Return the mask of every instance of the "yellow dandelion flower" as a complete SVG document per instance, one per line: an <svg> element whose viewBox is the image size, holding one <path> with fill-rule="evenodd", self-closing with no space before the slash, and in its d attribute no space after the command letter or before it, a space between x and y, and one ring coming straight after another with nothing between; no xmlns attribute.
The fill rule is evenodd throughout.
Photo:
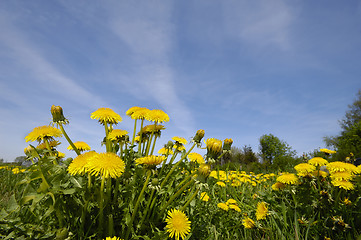
<svg viewBox="0 0 361 240"><path fill-rule="evenodd" d="M342 188L346 190L352 190L354 189L354 185L350 182L346 180L334 180L330 182L332 183L330 184L332 184L337 187Z"/></svg>
<svg viewBox="0 0 361 240"><path fill-rule="evenodd" d="M41 126L33 129L25 138L26 142L33 141L39 141L39 142L44 139L50 139L54 137L61 137L62 135L62 134L61 130L51 126Z"/></svg>
<svg viewBox="0 0 361 240"><path fill-rule="evenodd" d="M223 144L224 142L223 146L223 150L231 150L231 146L233 143L233 139L229 138L230 139L226 138L228 139L224 139Z"/></svg>
<svg viewBox="0 0 361 240"><path fill-rule="evenodd" d="M136 159L135 161L137 165L141 164L148 165L157 165L161 163L161 162L165 160L165 157L163 156L157 156L152 155L148 156Z"/></svg>
<svg viewBox="0 0 361 240"><path fill-rule="evenodd" d="M176 143L185 145L186 144L188 143L186 139L182 137L175 136L171 138L176 142Z"/></svg>
<svg viewBox="0 0 361 240"><path fill-rule="evenodd" d="M257 204L256 215L256 219L259 220L265 219L268 214L268 210L267 206L265 202L260 202Z"/></svg>
<svg viewBox="0 0 361 240"><path fill-rule="evenodd" d="M353 203L347 198L346 197L343 201L345 205L350 205Z"/></svg>
<svg viewBox="0 0 361 240"><path fill-rule="evenodd" d="M222 187L225 187L226 185L224 182L218 181L216 184Z"/></svg>
<svg viewBox="0 0 361 240"><path fill-rule="evenodd" d="M360 174L361 172L361 165L359 165L356 167L355 174Z"/></svg>
<svg viewBox="0 0 361 240"><path fill-rule="evenodd" d="M297 165L293 168L297 171L298 175L303 176L304 176L316 170L316 167L313 165L306 163L301 163Z"/></svg>
<svg viewBox="0 0 361 240"><path fill-rule="evenodd" d="M67 170L71 175L75 175L79 174L82 175L86 172L88 171L87 164L94 158L99 154L94 151L90 151L92 152L87 152L80 155L73 159L71 163L69 165Z"/></svg>
<svg viewBox="0 0 361 240"><path fill-rule="evenodd" d="M277 177L276 181L279 182L286 184L296 184L298 181L298 179L296 175L292 173L287 173L283 174L281 176Z"/></svg>
<svg viewBox="0 0 361 240"><path fill-rule="evenodd" d="M108 139L111 141L119 141L124 140L124 138L128 133L128 131L119 129L113 129L108 135Z"/></svg>
<svg viewBox="0 0 361 240"><path fill-rule="evenodd" d="M119 237L107 237L104 239L102 240L124 240Z"/></svg>
<svg viewBox="0 0 361 240"><path fill-rule="evenodd" d="M172 147L177 151L181 152L186 150L186 148L182 145L177 145L177 144Z"/></svg>
<svg viewBox="0 0 361 240"><path fill-rule="evenodd" d="M242 220L242 222L243 226L247 229L251 229L251 228L255 227L255 222L250 218L248 217Z"/></svg>
<svg viewBox="0 0 361 240"><path fill-rule="evenodd" d="M60 158L64 158L66 156L65 153L59 152L58 150L58 157Z"/></svg>
<svg viewBox="0 0 361 240"><path fill-rule="evenodd" d="M126 111L126 115L130 116L136 111L143 108L136 106L135 106L130 108Z"/></svg>
<svg viewBox="0 0 361 240"><path fill-rule="evenodd" d="M228 211L229 210L229 206L225 203L219 203L218 202L217 207L225 211Z"/></svg>
<svg viewBox="0 0 361 240"><path fill-rule="evenodd" d="M80 152L87 151L91 150L90 146L86 143L82 141L76 141L78 142L74 142L75 147L76 147ZM70 144L67 148L69 150L73 150L73 148Z"/></svg>
<svg viewBox="0 0 361 240"><path fill-rule="evenodd" d="M228 199L226 202L227 205L237 205L237 201L233 199Z"/></svg>
<svg viewBox="0 0 361 240"><path fill-rule="evenodd" d="M93 158L91 162L90 160L87 165L89 171L92 175L96 175L100 174L102 177L107 178L111 177L112 178L116 178L120 176L121 176L125 169L125 164L121 158L114 153L100 153Z"/></svg>
<svg viewBox="0 0 361 240"><path fill-rule="evenodd" d="M329 154L333 154L337 152L335 151L324 148L323 148L318 151L326 153Z"/></svg>
<svg viewBox="0 0 361 240"><path fill-rule="evenodd" d="M222 150L222 141L218 139L214 138L209 138L204 142L206 143L207 151L213 153L215 153L216 154L221 152Z"/></svg>
<svg viewBox="0 0 361 240"><path fill-rule="evenodd" d="M157 109L153 109L155 110L150 110L146 116L145 119L149 121L158 123L167 122L169 121L169 117L164 111Z"/></svg>
<svg viewBox="0 0 361 240"><path fill-rule="evenodd" d="M150 110L146 108L139 108L137 109L130 115L132 119L145 119L148 114L148 113Z"/></svg>
<svg viewBox="0 0 361 240"><path fill-rule="evenodd" d="M190 233L191 227L190 228L191 223L188 219L188 218L184 212L180 210L173 209L169 211L168 210L168 215L165 221L166 221L167 224L165 228L168 233L169 231L169 236L170 238L175 237L175 239L179 240L179 238L183 239L187 236L186 235Z"/></svg>
<svg viewBox="0 0 361 240"><path fill-rule="evenodd" d="M285 184L280 182L276 182L276 183L271 186L271 187L274 191L278 191L285 188L286 185Z"/></svg>
<svg viewBox="0 0 361 240"><path fill-rule="evenodd" d="M357 167L355 165L343 162L337 161L333 162L330 163L326 165L328 170L331 174L337 172L345 172L343 171L355 172L357 171Z"/></svg>
<svg viewBox="0 0 361 240"><path fill-rule="evenodd" d="M20 169L17 167L12 169L13 174L18 174L25 171L25 169Z"/></svg>
<svg viewBox="0 0 361 240"><path fill-rule="evenodd" d="M160 148L162 149L159 149L158 154L165 155L172 155L175 153L170 149L164 148Z"/></svg>
<svg viewBox="0 0 361 240"><path fill-rule="evenodd" d="M228 205L229 209L232 209L238 212L241 212L241 209L236 205L230 204L232 205Z"/></svg>
<svg viewBox="0 0 361 240"><path fill-rule="evenodd" d="M208 177L211 171L211 166L208 164L200 164L200 165L198 169L198 173L204 176Z"/></svg>
<svg viewBox="0 0 361 240"><path fill-rule="evenodd" d="M210 198L206 192L202 192L200 198L202 201L208 202Z"/></svg>
<svg viewBox="0 0 361 240"><path fill-rule="evenodd" d="M334 172L330 175L331 179L336 180L351 180L353 176L351 172L345 171L341 171L343 172Z"/></svg>
<svg viewBox="0 0 361 240"><path fill-rule="evenodd" d="M192 152L193 153L189 153L188 156L189 160L193 162L197 162L199 164L204 164L205 162L205 161L202 156L202 155L198 153Z"/></svg>
<svg viewBox="0 0 361 240"><path fill-rule="evenodd" d="M142 129L142 133L150 133L154 132L155 134L159 134L161 130L163 130L166 128L162 125L158 125L152 124L150 125L144 126Z"/></svg>
<svg viewBox="0 0 361 240"><path fill-rule="evenodd" d="M122 121L122 120L121 116L113 111L112 109L108 108L100 108L92 113L91 114L91 119L97 119L99 122L100 123L104 125L106 123L113 124L117 124L117 123Z"/></svg>
<svg viewBox="0 0 361 240"><path fill-rule="evenodd" d="M317 170L312 172L312 176L316 177L320 177L324 178L327 177L328 173L324 171L320 170Z"/></svg>
<svg viewBox="0 0 361 240"><path fill-rule="evenodd" d="M313 158L309 160L308 159L308 163L312 165L317 167L318 166L323 166L329 163L328 162L326 159L319 157L315 157Z"/></svg>

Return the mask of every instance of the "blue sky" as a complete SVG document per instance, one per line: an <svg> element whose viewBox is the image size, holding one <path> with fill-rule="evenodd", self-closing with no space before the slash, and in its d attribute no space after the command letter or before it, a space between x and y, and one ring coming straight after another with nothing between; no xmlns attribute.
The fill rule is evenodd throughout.
<svg viewBox="0 0 361 240"><path fill-rule="evenodd" d="M133 121L124 114L132 105L164 110L171 117L159 143L166 143L173 135L190 139L198 129L205 129L206 138L214 137L221 139L232 138L236 147L250 145L257 153L259 138L264 134L272 133L289 144L299 155L324 146L323 137L338 134L340 130L338 122L344 115L348 105L353 102L361 85L361 1L285 1L279 0L239 1L81 1L66 0L62 1L15 1L2 1L0 8L0 26L2 30L0 37L0 158L10 161L23 154L23 150L27 145L24 138L34 127L46 125L51 121L50 108L52 104L62 106L70 124L65 127L73 141L85 141L96 151L105 151L100 145L105 130L94 120L90 119L90 113L101 107L109 107L121 115L124 121L116 127L132 132ZM71 156L75 156L65 149L69 145L62 138L60 150Z"/></svg>

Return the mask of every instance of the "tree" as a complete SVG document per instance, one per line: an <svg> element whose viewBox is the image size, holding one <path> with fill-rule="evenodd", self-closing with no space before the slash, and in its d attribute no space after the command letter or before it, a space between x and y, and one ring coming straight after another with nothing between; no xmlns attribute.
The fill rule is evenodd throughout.
<svg viewBox="0 0 361 240"><path fill-rule="evenodd" d="M361 90L359 90L357 94L356 100L350 105L348 105L348 109L345 114L345 117L339 122L342 130L339 135L335 136L328 137L324 137L324 141L328 147L332 147L338 152L334 156L335 159L342 160L355 154L355 158L360 157L361 151Z"/></svg>
<svg viewBox="0 0 361 240"><path fill-rule="evenodd" d="M272 134L265 135L261 136L260 141L259 139L260 145L260 156L261 156L264 163L269 164L273 164L277 163L277 165L282 165L282 163L288 159L292 158L295 156L296 152L291 149L291 148L285 141L281 140L277 137Z"/></svg>

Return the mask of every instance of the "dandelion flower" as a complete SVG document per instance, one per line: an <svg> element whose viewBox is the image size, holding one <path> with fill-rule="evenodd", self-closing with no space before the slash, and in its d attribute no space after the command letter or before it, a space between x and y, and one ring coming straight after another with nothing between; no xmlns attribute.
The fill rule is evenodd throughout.
<svg viewBox="0 0 361 240"><path fill-rule="evenodd" d="M286 184L296 184L298 181L298 179L296 175L292 173L285 173L287 174L283 174L276 179L276 181Z"/></svg>
<svg viewBox="0 0 361 240"><path fill-rule="evenodd" d="M137 109L130 115L132 119L145 119L147 117L148 113L150 110L146 108L139 108Z"/></svg>
<svg viewBox="0 0 361 240"><path fill-rule="evenodd" d="M341 171L343 172L336 172L332 173L330 177L332 178L330 179L339 180L351 180L353 176L351 172L345 171Z"/></svg>
<svg viewBox="0 0 361 240"><path fill-rule="evenodd" d="M107 237L104 239L102 240L124 240L118 237Z"/></svg>
<svg viewBox="0 0 361 240"><path fill-rule="evenodd" d="M226 185L224 182L218 181L216 184L222 187L225 187Z"/></svg>
<svg viewBox="0 0 361 240"><path fill-rule="evenodd" d="M171 138L177 143L180 144L187 144L188 143L186 139L182 137L175 136Z"/></svg>
<svg viewBox="0 0 361 240"><path fill-rule="evenodd" d="M161 163L163 160L164 162L165 157L163 156L157 156L152 155L148 156L136 159L135 161L138 166L138 164L151 165L157 165Z"/></svg>
<svg viewBox="0 0 361 240"><path fill-rule="evenodd" d="M335 151L324 148L323 148L318 151L326 153L329 154L333 154L337 152Z"/></svg>
<svg viewBox="0 0 361 240"><path fill-rule="evenodd" d="M108 108L99 108L99 109L92 113L91 115L91 119L97 119L101 124L105 125L105 123L113 124L117 124L117 123L122 121L122 120L121 116L113 111L112 109Z"/></svg>
<svg viewBox="0 0 361 240"><path fill-rule="evenodd" d="M111 177L112 178L116 178L120 176L121 176L124 171L125 167L125 164L121 158L114 153L100 153L93 158L92 161L88 162L87 166L89 170L92 175L96 175L100 174L102 177L107 178Z"/></svg>
<svg viewBox="0 0 361 240"><path fill-rule="evenodd" d="M206 192L202 192L200 198L202 201L208 202L210 198Z"/></svg>
<svg viewBox="0 0 361 240"><path fill-rule="evenodd" d="M226 203L228 205L237 205L237 201L233 199L228 199Z"/></svg>
<svg viewBox="0 0 361 240"><path fill-rule="evenodd" d="M164 111L157 109L153 109L155 110L150 110L145 117L145 119L149 121L158 123L167 122L169 121L169 117Z"/></svg>
<svg viewBox="0 0 361 240"><path fill-rule="evenodd" d="M186 150L186 149L183 145L179 145L177 144L172 147L177 151L181 152Z"/></svg>
<svg viewBox="0 0 361 240"><path fill-rule="evenodd" d="M332 183L332 184L337 187L342 188L346 190L352 190L354 189L354 185L350 182L346 180L334 180L330 182Z"/></svg>
<svg viewBox="0 0 361 240"><path fill-rule="evenodd" d="M293 168L298 172L298 175L303 176L304 176L316 170L316 167L313 165L306 163L302 163L297 165Z"/></svg>
<svg viewBox="0 0 361 240"><path fill-rule="evenodd" d="M170 149L165 148L161 148L160 150L159 148L158 154L165 155L171 155L175 153Z"/></svg>
<svg viewBox="0 0 361 240"><path fill-rule="evenodd" d="M318 166L323 166L329 163L328 162L326 159L319 157L315 157L313 158L309 160L308 159L308 163L317 167Z"/></svg>
<svg viewBox="0 0 361 240"><path fill-rule="evenodd" d="M221 152L222 150L222 141L214 138L210 138L205 141L208 153L209 152L214 153L216 154Z"/></svg>
<svg viewBox="0 0 361 240"><path fill-rule="evenodd" d="M311 176L318 177L326 178L328 174L327 172L320 170L315 170L317 171L313 171L311 174L313 175Z"/></svg>
<svg viewBox="0 0 361 240"><path fill-rule="evenodd" d="M113 129L108 135L108 139L112 141L119 141L123 140L123 139L128 133L128 131L119 129Z"/></svg>
<svg viewBox="0 0 361 240"><path fill-rule="evenodd" d="M94 151L90 151L92 152L87 152L80 155L73 159L71 163L69 165L67 171L68 169L69 174L74 175L80 174L81 175L88 171L87 165L94 157L98 155L99 154Z"/></svg>
<svg viewBox="0 0 361 240"><path fill-rule="evenodd" d="M191 223L185 213L180 210L172 209L173 210L168 211L168 215L166 219L166 224L167 222L166 228L170 238L175 237L175 239L179 240L179 238L183 239L185 238L187 234L189 234L191 227L190 228Z"/></svg>
<svg viewBox="0 0 361 240"><path fill-rule="evenodd" d="M218 203L217 206L218 207L223 210L226 211L230 210L229 209L229 206L225 203Z"/></svg>
<svg viewBox="0 0 361 240"><path fill-rule="evenodd" d="M243 226L247 229L251 229L251 228L255 227L255 223L252 219L247 217L248 218L243 219L242 222Z"/></svg>
<svg viewBox="0 0 361 240"><path fill-rule="evenodd" d="M126 115L130 116L135 112L140 109L143 109L141 107L135 106L130 108L126 111Z"/></svg>
<svg viewBox="0 0 361 240"><path fill-rule="evenodd" d="M353 203L347 198L346 197L343 201L345 205L350 205Z"/></svg>
<svg viewBox="0 0 361 240"><path fill-rule="evenodd" d="M280 191L278 190L285 188L285 184L280 182L277 182L271 186L272 190L276 191Z"/></svg>
<svg viewBox="0 0 361 240"><path fill-rule="evenodd" d="M241 209L236 205L230 204L232 205L228 205L229 209L232 209L238 212L241 212Z"/></svg>
<svg viewBox="0 0 361 240"><path fill-rule="evenodd" d="M51 139L54 137L61 137L62 135L62 134L61 130L51 126L41 126L33 129L33 131L28 134L25 138L26 142L33 141L41 141L44 139Z"/></svg>
<svg viewBox="0 0 361 240"><path fill-rule="evenodd" d="M257 204L256 215L256 219L259 220L265 219L268 214L268 209L265 202L260 202Z"/></svg>
<svg viewBox="0 0 361 240"><path fill-rule="evenodd" d="M197 162L199 164L204 164L205 162L205 161L202 156L202 155L198 153L192 152L193 153L189 153L188 156L189 160L193 162Z"/></svg>
<svg viewBox="0 0 361 240"><path fill-rule="evenodd" d="M78 142L74 142L75 147L81 152L83 151L87 151L91 150L90 146L86 143L82 141L76 141ZM67 149L69 150L73 150L73 148L70 144Z"/></svg>

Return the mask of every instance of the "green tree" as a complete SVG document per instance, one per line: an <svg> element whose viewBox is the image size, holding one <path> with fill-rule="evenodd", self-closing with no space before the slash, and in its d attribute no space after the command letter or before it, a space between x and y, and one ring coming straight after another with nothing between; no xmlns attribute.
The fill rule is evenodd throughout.
<svg viewBox="0 0 361 240"><path fill-rule="evenodd" d="M266 166L272 165L274 168L283 170L287 168L289 165L294 163L296 153L285 141L281 140L277 137L272 134L266 134L262 136L259 141L260 143L260 155L263 161Z"/></svg>
<svg viewBox="0 0 361 240"><path fill-rule="evenodd" d="M348 109L345 114L345 117L340 121L341 131L339 135L335 136L328 137L324 137L324 141L328 147L334 148L337 152L333 157L334 159L339 160L343 160L347 157L351 157L353 153L355 156L355 158L361 157L361 95L361 90L359 90L357 94L356 93L357 97L352 104L348 105Z"/></svg>

